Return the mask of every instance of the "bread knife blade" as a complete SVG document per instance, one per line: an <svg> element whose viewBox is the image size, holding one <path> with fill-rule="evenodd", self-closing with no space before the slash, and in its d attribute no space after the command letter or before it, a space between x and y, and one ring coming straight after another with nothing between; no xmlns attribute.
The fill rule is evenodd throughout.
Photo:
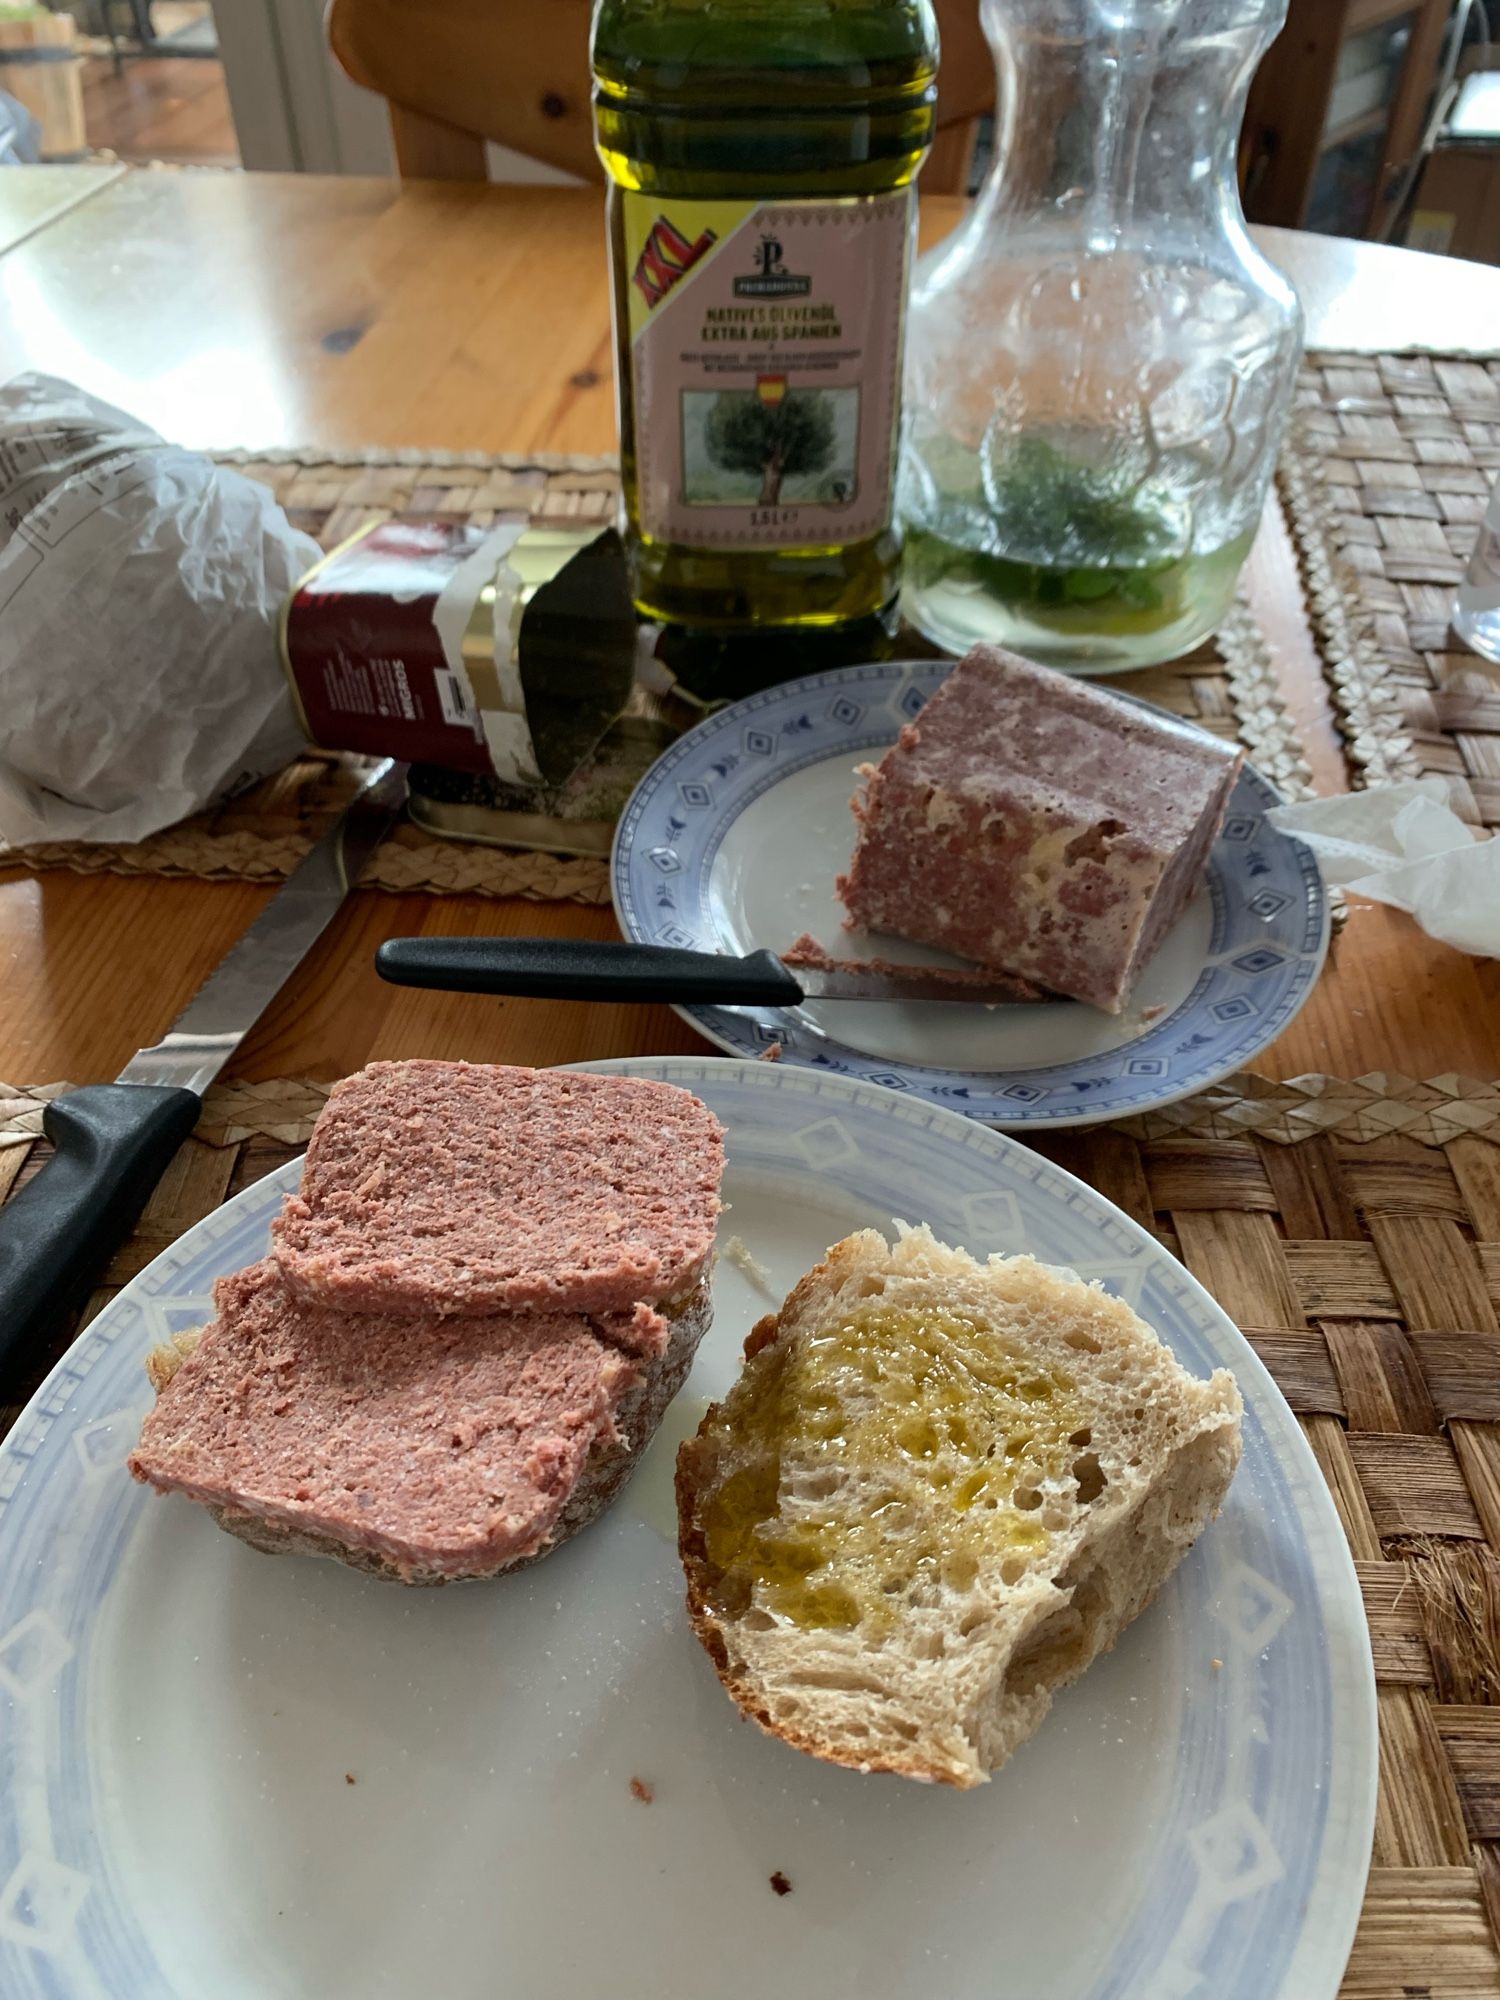
<svg viewBox="0 0 1500 2000"><path fill-rule="evenodd" d="M328 926L405 803L407 766L390 759L376 767L330 829L322 835L219 964L161 1040L133 1056L114 1083L86 1086L50 1101L43 1114L43 1131L55 1150L41 1170L0 1210L0 1366L29 1359L87 1294L138 1219L162 1174L197 1122L204 1092Z"/></svg>
<svg viewBox="0 0 1500 2000"><path fill-rule="evenodd" d="M767 949L742 957L644 944L559 938L433 937L388 939L377 948L376 968L382 978L401 985L512 996L578 1000L793 1007L809 1000L964 1003L984 1006L1047 1003L1055 997L996 971L915 967L861 969L854 963L789 967Z"/></svg>

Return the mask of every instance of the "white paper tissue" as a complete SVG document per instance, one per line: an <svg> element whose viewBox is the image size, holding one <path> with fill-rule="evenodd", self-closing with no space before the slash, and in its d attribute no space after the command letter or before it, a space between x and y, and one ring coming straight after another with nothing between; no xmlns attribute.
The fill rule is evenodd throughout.
<svg viewBox="0 0 1500 2000"><path fill-rule="evenodd" d="M294 529L268 490L176 445L65 381L30 373L0 389L0 839L14 845L60 840L127 842L141 838L280 768L304 743L278 659L277 625L282 602L321 553L312 539Z"/></svg>
<svg viewBox="0 0 1500 2000"><path fill-rule="evenodd" d="M1435 777L1384 785L1354 793L1279 807L1266 814L1271 824L1307 843L1327 883L1409 912L1429 935L1472 955L1500 957L1500 838L1481 839L1447 807L1445 782Z"/></svg>

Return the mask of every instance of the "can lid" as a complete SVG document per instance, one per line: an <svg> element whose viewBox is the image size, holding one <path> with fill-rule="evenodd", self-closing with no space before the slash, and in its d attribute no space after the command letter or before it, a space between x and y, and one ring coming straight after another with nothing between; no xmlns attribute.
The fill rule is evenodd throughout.
<svg viewBox="0 0 1500 2000"><path fill-rule="evenodd" d="M494 625L499 650L501 595L509 571L521 615L512 622L512 647L537 764L546 785L560 785L580 767L626 707L636 672L637 628L622 540L613 527L602 532L538 523L527 529L507 554L497 577Z"/></svg>

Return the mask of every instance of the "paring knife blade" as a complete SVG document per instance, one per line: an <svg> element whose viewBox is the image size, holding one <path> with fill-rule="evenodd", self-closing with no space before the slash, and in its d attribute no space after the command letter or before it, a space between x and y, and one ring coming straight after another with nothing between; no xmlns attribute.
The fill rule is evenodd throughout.
<svg viewBox="0 0 1500 2000"><path fill-rule="evenodd" d="M136 1053L118 1077L119 1084L169 1085L195 1092L200 1098L340 908L406 800L407 765L388 759L377 767L334 824L307 853L269 903L211 973L161 1041Z"/></svg>
<svg viewBox="0 0 1500 2000"><path fill-rule="evenodd" d="M857 971L853 964L825 969L797 965L786 968L801 987L804 999L864 1001L964 1003L986 1007L1049 1004L1062 996L1027 990L1022 983L1001 974L954 972L944 968L889 967L883 962L878 970Z"/></svg>
<svg viewBox="0 0 1500 2000"><path fill-rule="evenodd" d="M87 1086L50 1102L42 1127L56 1150L45 1166L0 1212L0 1362L13 1361L40 1345L88 1291L138 1218L161 1175L198 1120L202 1094L329 924L405 802L406 765L389 760L376 767L339 819L317 842L207 980L162 1040L134 1055L113 1084Z"/></svg>
<svg viewBox="0 0 1500 2000"><path fill-rule="evenodd" d="M1051 1000L1011 977L916 967L872 970L787 966L769 950L739 957L648 945L559 938L423 937L386 940L377 950L376 967L382 978L403 985L524 997L741 1006L795 1006L808 999L871 1001L934 1001L982 1006L1028 1004Z"/></svg>

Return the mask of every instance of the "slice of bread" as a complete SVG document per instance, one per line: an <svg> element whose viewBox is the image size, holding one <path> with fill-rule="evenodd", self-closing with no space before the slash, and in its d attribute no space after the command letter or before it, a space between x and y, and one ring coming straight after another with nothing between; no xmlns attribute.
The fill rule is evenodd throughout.
<svg viewBox="0 0 1500 2000"><path fill-rule="evenodd" d="M1055 1690L1078 1676L1144 1607L1219 1508L1239 1460L1241 1399L1229 1373L1194 1379L1131 1308L1096 1286L1022 1256L979 1262L921 1229L904 1232L893 1249L873 1230L844 1239L749 1336L741 1379L680 1450L676 1485L690 1619L734 1701L771 1734L830 1762L967 1787L985 1781L1042 1722Z"/></svg>

